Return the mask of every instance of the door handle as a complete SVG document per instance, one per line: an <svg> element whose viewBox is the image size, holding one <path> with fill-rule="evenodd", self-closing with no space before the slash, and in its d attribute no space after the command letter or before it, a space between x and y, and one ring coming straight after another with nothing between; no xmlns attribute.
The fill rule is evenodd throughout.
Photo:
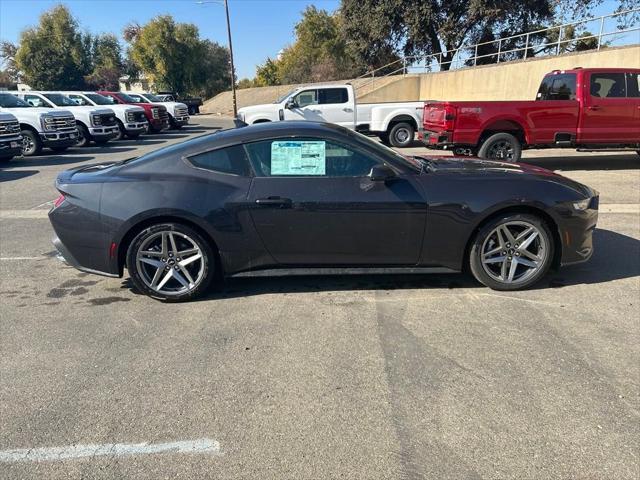
<svg viewBox="0 0 640 480"><path fill-rule="evenodd" d="M589 110L596 111L601 109L601 107L597 105L592 105L594 106L589 106L587 107Z"/></svg>
<svg viewBox="0 0 640 480"><path fill-rule="evenodd" d="M351 108L343 108L343 111L348 113L352 113L353 111L353 109Z"/></svg>
<svg viewBox="0 0 640 480"><path fill-rule="evenodd" d="M271 197L261 198L255 200L255 204L262 206L270 206L282 208L287 208L291 206L292 200L288 198L283 198L275 196Z"/></svg>

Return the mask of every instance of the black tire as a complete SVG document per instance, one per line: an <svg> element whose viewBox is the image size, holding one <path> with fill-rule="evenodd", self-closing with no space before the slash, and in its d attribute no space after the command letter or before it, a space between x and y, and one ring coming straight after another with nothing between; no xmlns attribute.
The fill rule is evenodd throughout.
<svg viewBox="0 0 640 480"><path fill-rule="evenodd" d="M66 151L69 147L67 146L53 146L49 148L56 153L62 153Z"/></svg>
<svg viewBox="0 0 640 480"><path fill-rule="evenodd" d="M636 152L640 157L640 150L639 150L637 151Z"/></svg>
<svg viewBox="0 0 640 480"><path fill-rule="evenodd" d="M125 128L124 125L121 120L117 119L118 131L118 132L117 136L112 139L118 141L123 140L127 137L127 133Z"/></svg>
<svg viewBox="0 0 640 480"><path fill-rule="evenodd" d="M155 127L150 125L149 128L148 133L153 134L157 134L162 132L163 131L161 128L157 128Z"/></svg>
<svg viewBox="0 0 640 480"><path fill-rule="evenodd" d="M126 265L133 283L139 291L153 298L169 302L179 302L191 300L203 294L209 287L216 273L216 257L211 245L195 230L185 225L178 223L160 223L147 228L140 232L132 241L127 251L126 258ZM175 243L180 251L179 241L185 241L198 246L202 256L202 271L196 279L197 284L193 288L184 286L189 290L170 294L152 289L144 280L145 275L149 277L148 272L142 272L138 269L137 254L140 249L146 243L163 232L174 234ZM173 269L168 264L170 258L159 258L163 262L167 261L162 274L169 273ZM164 285L176 284L178 280L170 280ZM181 272L174 263L172 267ZM176 256L172 260L177 261Z"/></svg>
<svg viewBox="0 0 640 480"><path fill-rule="evenodd" d="M23 138L23 156L33 156L38 155L41 153L43 146L42 142L38 133L28 129L20 131Z"/></svg>
<svg viewBox="0 0 640 480"><path fill-rule="evenodd" d="M170 118L170 128L176 130L180 130L182 127L182 125L178 125L175 120L171 115Z"/></svg>
<svg viewBox="0 0 640 480"><path fill-rule="evenodd" d="M497 217L489 222L479 230L471 246L469 256L469 266L474 277L481 283L491 289L505 291L526 289L538 282L547 274L552 264L556 247L554 237L545 221L536 215L515 213ZM544 255L535 270L518 262L524 260L531 262L531 258L519 252L518 248L508 243L504 246L493 243L495 229L508 223L513 228L514 223L518 227L519 222L523 224L523 233L526 225L533 226L537 231L535 238L527 248L540 248L535 253L539 256ZM493 254L504 258L515 259L516 263L514 271L516 275L522 275L519 279L514 276L514 281L510 282L497 279L495 271L492 272L493 276L487 272L500 269L503 263L497 262L485 265L483 261L486 252L483 252L483 248L495 249L499 250L505 248L504 252L500 251ZM512 261L507 262L505 273L511 269Z"/></svg>
<svg viewBox="0 0 640 480"><path fill-rule="evenodd" d="M88 131L87 127L80 123L77 123L78 132L78 136L77 147L86 147L90 145L91 141L91 137Z"/></svg>
<svg viewBox="0 0 640 480"><path fill-rule="evenodd" d="M134 140L139 138L141 134L139 133L127 133L126 136L128 138Z"/></svg>
<svg viewBox="0 0 640 480"><path fill-rule="evenodd" d="M478 157L484 159L515 163L520 161L521 158L522 148L521 142L513 135L504 132L494 134L487 138L482 144L478 152Z"/></svg>
<svg viewBox="0 0 640 480"><path fill-rule="evenodd" d="M394 147L409 147L414 140L415 136L415 129L410 123L404 122L401 122L394 124L388 133L388 137L390 145Z"/></svg>

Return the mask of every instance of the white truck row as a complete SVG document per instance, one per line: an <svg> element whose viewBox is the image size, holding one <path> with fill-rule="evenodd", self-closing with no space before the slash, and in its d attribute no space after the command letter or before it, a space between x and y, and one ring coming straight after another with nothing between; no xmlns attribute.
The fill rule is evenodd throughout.
<svg viewBox="0 0 640 480"><path fill-rule="evenodd" d="M397 147L408 147L414 139L415 133L422 124L424 101L414 102L398 102L363 104L357 104L354 87L348 84L339 84L316 85L297 88L270 104L256 105L238 109L238 119L247 124L276 121L297 120L317 121L334 123L361 132L376 135L385 143Z"/></svg>
<svg viewBox="0 0 640 480"><path fill-rule="evenodd" d="M0 161L5 161L20 155L31 156L40 154L45 147L57 153L62 152L72 146L85 146L92 142L103 144L113 139L134 138L148 131L149 124L146 115L146 109L135 104L118 104L95 92L57 91L38 91L16 92L0 91ZM137 103L161 103L172 109L171 121L174 128L179 128L188 123L189 117L186 104L160 101L150 94L137 94Z"/></svg>

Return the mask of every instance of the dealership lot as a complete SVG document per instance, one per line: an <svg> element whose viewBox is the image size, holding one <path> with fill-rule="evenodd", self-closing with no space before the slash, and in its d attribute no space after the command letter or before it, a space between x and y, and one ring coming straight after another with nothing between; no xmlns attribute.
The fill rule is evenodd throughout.
<svg viewBox="0 0 640 480"><path fill-rule="evenodd" d="M51 184L61 169L99 161L123 159L229 125L217 118L202 116L184 130L56 155L17 160L0 168L0 354L0 478L14 478L637 478L640 443L639 401L640 233L640 157L629 153L595 154L558 150L524 152L530 163L558 170L601 191L601 214L592 261L558 271L530 291L507 293L487 290L463 275L267 278L235 279L200 301L177 305L159 303L132 291L129 281L86 275L59 263L54 256L47 212L56 193ZM14 450L70 447L104 444L103 455L40 461ZM216 445L198 454L173 450L151 455L135 454L130 444L179 442ZM406 152L430 153L417 146Z"/></svg>

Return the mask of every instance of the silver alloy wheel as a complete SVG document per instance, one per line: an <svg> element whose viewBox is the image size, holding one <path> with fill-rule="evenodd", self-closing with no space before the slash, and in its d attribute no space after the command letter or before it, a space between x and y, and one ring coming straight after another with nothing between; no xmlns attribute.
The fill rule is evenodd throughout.
<svg viewBox="0 0 640 480"><path fill-rule="evenodd" d="M395 138L398 143L405 143L409 138L410 134L408 129L404 128L399 128L395 133Z"/></svg>
<svg viewBox="0 0 640 480"><path fill-rule="evenodd" d="M488 150L487 158L492 159L513 161L515 152L514 147L509 141L504 140L500 140L491 145Z"/></svg>
<svg viewBox="0 0 640 480"><path fill-rule="evenodd" d="M32 138L28 135L24 135L23 138L23 147L22 149L23 155L27 155L32 154L35 150L35 143Z"/></svg>
<svg viewBox="0 0 640 480"><path fill-rule="evenodd" d="M484 271L493 279L500 282L510 284L516 284L525 282L538 272L544 265L549 253L545 237L536 226L528 222L522 221L511 221L499 225L485 238L481 251L481 260Z"/></svg>
<svg viewBox="0 0 640 480"><path fill-rule="evenodd" d="M203 280L205 273L205 263L202 251L194 240L182 233L168 230L154 233L142 243L136 253L136 266L142 280L148 287L157 292L167 296L183 294L196 288Z"/></svg>

